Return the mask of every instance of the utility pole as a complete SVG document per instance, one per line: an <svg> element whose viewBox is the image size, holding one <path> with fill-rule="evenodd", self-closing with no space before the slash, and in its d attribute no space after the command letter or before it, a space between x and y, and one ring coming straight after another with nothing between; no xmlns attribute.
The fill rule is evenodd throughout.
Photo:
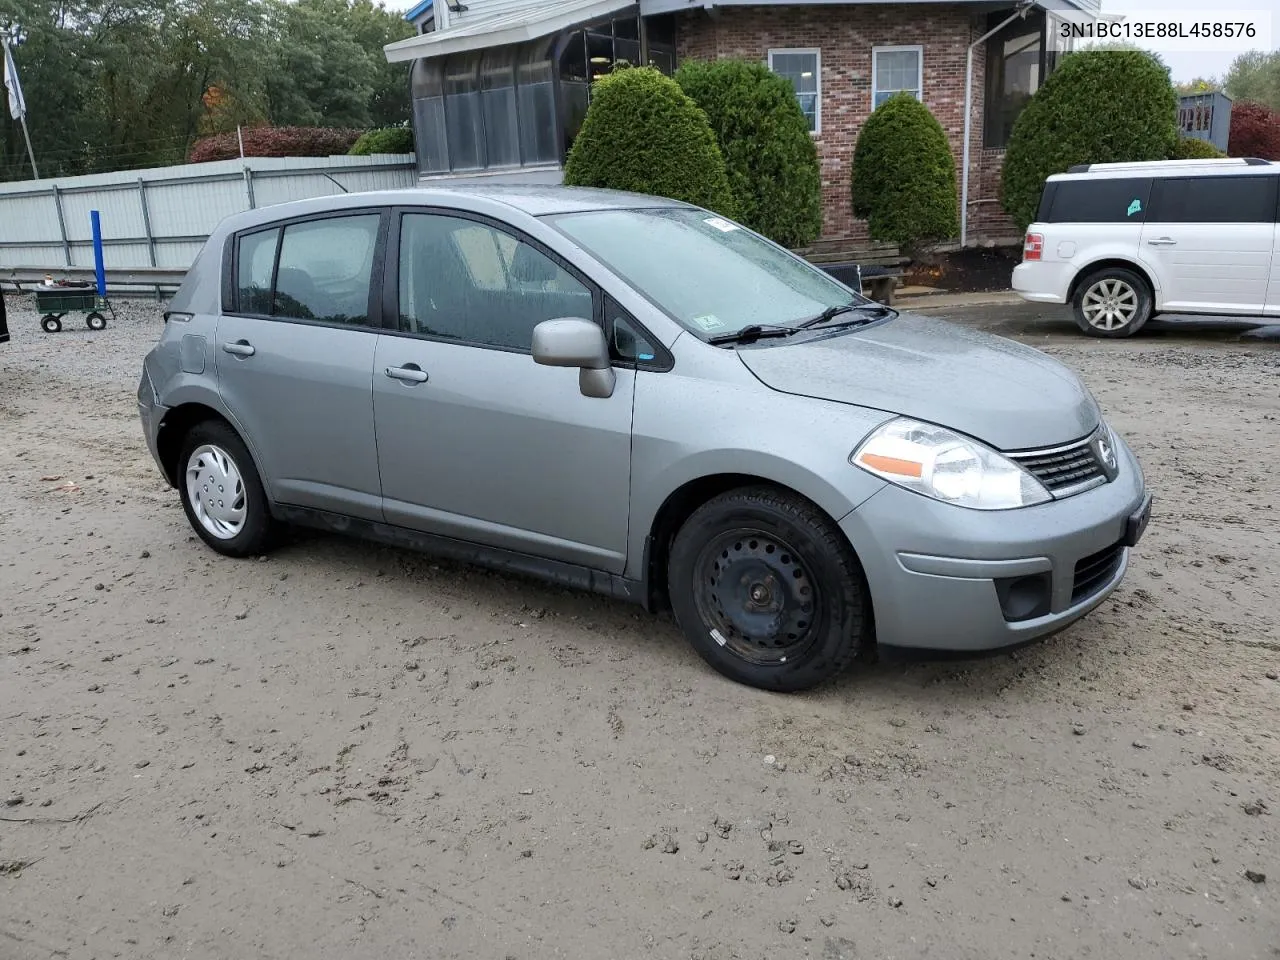
<svg viewBox="0 0 1280 960"><path fill-rule="evenodd" d="M12 117L20 121L34 178L38 180L39 176L26 119L26 106L11 49L20 46L26 41L26 33L15 23L0 25L0 43L3 47L3 68L4 84L8 92L9 110Z"/></svg>

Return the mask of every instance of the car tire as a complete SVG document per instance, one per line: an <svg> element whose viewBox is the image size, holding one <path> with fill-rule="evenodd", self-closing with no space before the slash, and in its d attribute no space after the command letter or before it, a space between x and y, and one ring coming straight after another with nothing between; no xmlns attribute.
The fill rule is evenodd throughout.
<svg viewBox="0 0 1280 960"><path fill-rule="evenodd" d="M715 497L694 511L674 536L668 566L668 593L676 622L696 651L716 670L737 682L782 693L807 689L840 675L857 659L869 636L870 606L864 575L852 549L834 523L812 503L794 494L764 486L738 488Z"/></svg>
<svg viewBox="0 0 1280 960"><path fill-rule="evenodd" d="M1114 266L1102 268L1086 276L1077 286L1072 302L1074 318L1079 328L1087 335L1108 338L1128 337L1137 332L1150 318L1153 307L1153 295L1149 283L1135 271L1123 267Z"/></svg>
<svg viewBox="0 0 1280 960"><path fill-rule="evenodd" d="M192 427L184 439L175 472L179 493L185 513L193 529L210 548L226 556L243 557L262 554L273 544L277 530L258 471L243 441L227 423L207 419Z"/></svg>

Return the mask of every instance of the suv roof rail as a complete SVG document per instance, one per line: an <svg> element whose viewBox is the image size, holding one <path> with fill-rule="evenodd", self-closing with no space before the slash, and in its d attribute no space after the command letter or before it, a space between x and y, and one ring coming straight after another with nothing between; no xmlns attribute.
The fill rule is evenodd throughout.
<svg viewBox="0 0 1280 960"><path fill-rule="evenodd" d="M1244 162L1248 165L1254 166L1259 165L1271 165L1272 161L1255 157L1244 158Z"/></svg>
<svg viewBox="0 0 1280 960"><path fill-rule="evenodd" d="M1072 165L1066 170L1067 174L1080 174L1092 172L1101 172L1109 170L1155 171L1163 169L1189 167L1203 167L1280 165L1272 161L1254 157L1248 158L1214 158L1149 161L1090 163Z"/></svg>

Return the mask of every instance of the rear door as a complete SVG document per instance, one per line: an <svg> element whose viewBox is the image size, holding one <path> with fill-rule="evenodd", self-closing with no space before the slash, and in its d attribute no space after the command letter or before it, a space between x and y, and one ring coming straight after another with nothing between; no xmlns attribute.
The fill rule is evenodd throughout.
<svg viewBox="0 0 1280 960"><path fill-rule="evenodd" d="M1243 174L1239 175L1156 178L1152 191L1151 208L1143 229L1144 258L1156 265L1164 292L1161 310L1172 312L1249 315L1261 315L1266 306L1275 240L1278 177L1271 175Z"/></svg>
<svg viewBox="0 0 1280 960"><path fill-rule="evenodd" d="M218 321L216 358L220 395L246 435L272 497L278 502L331 511L371 520L381 520L381 496L373 418L372 382L381 306L370 279L380 273L384 212L375 208L295 221L238 236L234 253L232 303Z"/></svg>
<svg viewBox="0 0 1280 960"><path fill-rule="evenodd" d="M1276 222L1273 233L1272 263L1266 303L1265 314L1273 316L1280 315L1280 186L1277 187L1277 194Z"/></svg>

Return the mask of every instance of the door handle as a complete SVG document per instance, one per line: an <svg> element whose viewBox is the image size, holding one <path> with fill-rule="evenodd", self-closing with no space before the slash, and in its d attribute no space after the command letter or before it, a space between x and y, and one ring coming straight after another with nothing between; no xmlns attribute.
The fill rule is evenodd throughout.
<svg viewBox="0 0 1280 960"><path fill-rule="evenodd" d="M1175 245L1177 241L1168 237L1162 237L1158 238L1154 238L1148 239L1147 243L1154 246Z"/></svg>
<svg viewBox="0 0 1280 960"><path fill-rule="evenodd" d="M428 374L413 363L398 367L386 367L384 372L387 377L409 383L420 383L428 381Z"/></svg>
<svg viewBox="0 0 1280 960"><path fill-rule="evenodd" d="M222 348L224 352L237 356L244 357L249 357L255 354L255 348L245 340L240 340L235 342L227 342L223 343Z"/></svg>

